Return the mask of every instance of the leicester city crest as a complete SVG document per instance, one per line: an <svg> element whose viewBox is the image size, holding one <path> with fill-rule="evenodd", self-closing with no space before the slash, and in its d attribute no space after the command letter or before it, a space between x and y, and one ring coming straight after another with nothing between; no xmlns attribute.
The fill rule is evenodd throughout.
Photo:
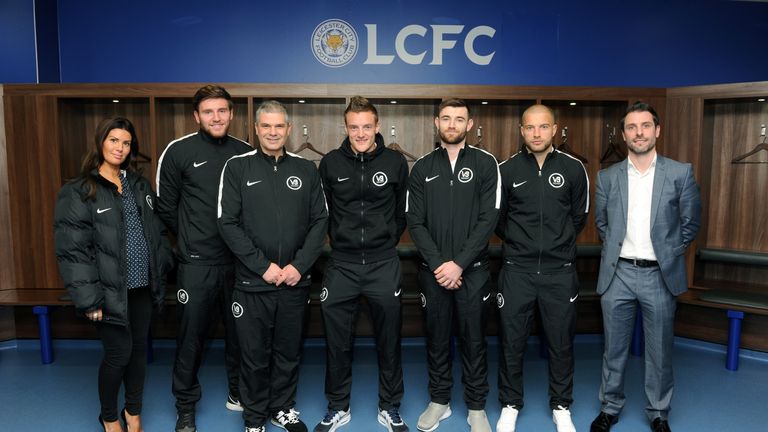
<svg viewBox="0 0 768 432"><path fill-rule="evenodd" d="M311 42L313 53L316 59L325 65L331 67L340 67L345 65L351 61L356 55L358 48L358 39L357 34L353 27L345 21L337 19L329 19L319 24L313 31Z"/></svg>

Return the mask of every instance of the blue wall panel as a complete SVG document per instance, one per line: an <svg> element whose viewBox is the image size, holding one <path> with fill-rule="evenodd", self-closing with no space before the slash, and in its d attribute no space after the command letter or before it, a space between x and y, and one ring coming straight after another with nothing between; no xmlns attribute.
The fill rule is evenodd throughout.
<svg viewBox="0 0 768 432"><path fill-rule="evenodd" d="M768 80L768 3L764 1L692 0L644 1L632 2L553 0L526 1L442 0L371 2L346 0L263 2L258 1L136 0L130 2L97 0L58 0L58 14L61 82L182 82L411 83L530 85L650 86L657 87ZM317 25L329 19L343 20L355 30L357 54L344 66L330 68L316 59L311 38ZM468 34L479 25L491 28L494 36L479 35L471 46L479 56L494 54L488 65L477 65L468 58L463 45ZM454 48L442 50L442 62L433 47L436 29L456 29L443 26L462 26L460 32L437 38L445 44L455 41ZM34 47L2 40L0 53L8 58L12 47L21 51L13 57L29 56ZM397 55L396 38L409 28L414 29L399 46L406 54ZM408 64L407 59L424 53L421 64ZM350 54L351 45L342 45L336 52ZM7 21L5 1L1 9L3 23ZM15 30L14 34L30 33L28 28ZM16 5L32 1L9 0Z"/></svg>
<svg viewBox="0 0 768 432"><path fill-rule="evenodd" d="M29 0L1 0L0 5L0 83L36 83L36 61L34 19L33 2Z"/></svg>

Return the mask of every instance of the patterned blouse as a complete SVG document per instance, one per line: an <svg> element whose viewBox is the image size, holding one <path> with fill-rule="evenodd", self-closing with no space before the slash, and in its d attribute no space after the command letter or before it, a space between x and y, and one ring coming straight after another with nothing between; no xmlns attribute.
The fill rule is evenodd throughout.
<svg viewBox="0 0 768 432"><path fill-rule="evenodd" d="M125 242L127 260L126 264L127 276L126 284L128 289L146 286L149 286L149 252L136 202L133 192L130 187L125 170L121 172L120 176L122 187L123 214L125 223L126 235L126 244Z"/></svg>

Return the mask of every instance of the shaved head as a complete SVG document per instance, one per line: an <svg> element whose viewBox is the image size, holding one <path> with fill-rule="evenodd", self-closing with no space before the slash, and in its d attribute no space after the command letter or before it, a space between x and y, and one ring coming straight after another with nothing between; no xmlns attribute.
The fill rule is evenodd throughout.
<svg viewBox="0 0 768 432"><path fill-rule="evenodd" d="M533 114L548 114L551 118L553 125L555 122L555 116L553 111L549 107L540 104L536 104L531 106L524 111L522 115L522 124L525 125L526 116Z"/></svg>

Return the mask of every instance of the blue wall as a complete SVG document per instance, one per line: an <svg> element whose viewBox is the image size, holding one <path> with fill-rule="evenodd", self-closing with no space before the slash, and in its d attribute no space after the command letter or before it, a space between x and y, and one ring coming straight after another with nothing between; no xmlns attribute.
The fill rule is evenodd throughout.
<svg viewBox="0 0 768 432"><path fill-rule="evenodd" d="M37 81L36 72L36 60L33 1L29 0L1 0L0 5L0 83L28 83Z"/></svg>
<svg viewBox="0 0 768 432"><path fill-rule="evenodd" d="M523 1L443 0L372 2L346 0L266 2L256 1L165 1L59 0L58 13L61 82L186 82L409 83L531 85L646 86L657 87L768 80L768 2L711 0L691 1L672 0L627 2L556 0ZM333 52L342 59L357 47L356 55L341 67L328 67L313 55L313 33L318 25L329 19L343 20L356 32L354 38L345 27L345 45ZM433 47L436 31L448 31L436 40L455 47L442 50L442 60ZM478 26L482 30L471 45L474 57L465 52L464 42ZM408 29L412 30L400 45L403 55L397 55L396 37L406 35ZM0 81L9 81L0 73Z"/></svg>

